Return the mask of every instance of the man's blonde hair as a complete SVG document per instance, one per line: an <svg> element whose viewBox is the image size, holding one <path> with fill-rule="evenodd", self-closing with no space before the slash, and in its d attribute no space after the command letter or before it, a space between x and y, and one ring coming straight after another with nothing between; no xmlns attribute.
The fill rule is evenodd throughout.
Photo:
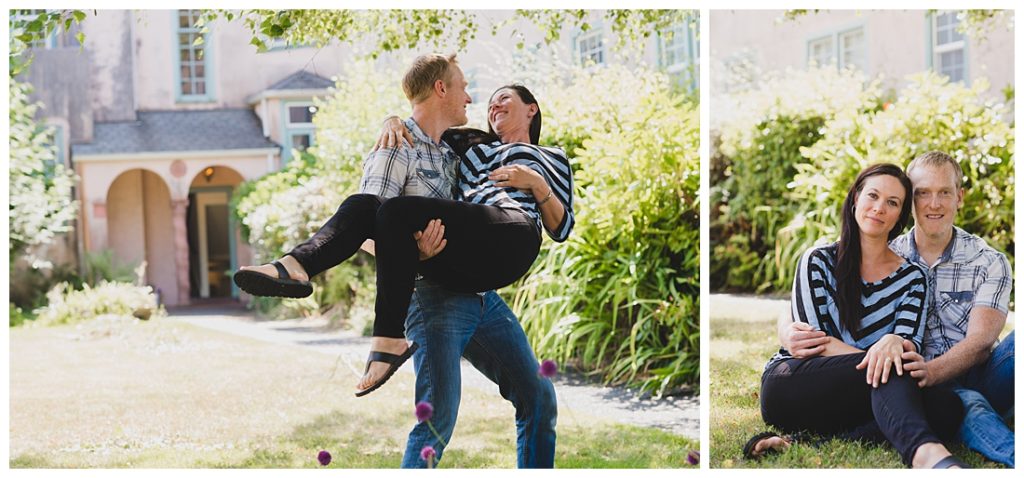
<svg viewBox="0 0 1024 478"><path fill-rule="evenodd" d="M929 151L914 158L906 167L906 173L909 175L915 168L923 166L940 167L947 164L951 166L954 172L956 187L959 189L963 187L963 170L957 161L949 155L943 152L937 151Z"/></svg>
<svg viewBox="0 0 1024 478"><path fill-rule="evenodd" d="M457 65L456 54L445 55L439 54L428 54L417 57L404 76L402 83L403 89L408 99L414 104L421 103L429 97L437 80L441 80L447 85L452 79L452 66Z"/></svg>

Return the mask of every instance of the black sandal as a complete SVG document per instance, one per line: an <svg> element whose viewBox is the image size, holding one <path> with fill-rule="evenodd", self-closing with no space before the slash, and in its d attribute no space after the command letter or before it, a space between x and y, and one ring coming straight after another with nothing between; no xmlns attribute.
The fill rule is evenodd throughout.
<svg viewBox="0 0 1024 478"><path fill-rule="evenodd" d="M371 351L367 360L366 366L364 373L368 372L371 362L381 362L388 363L389 366L385 373L379 380L369 387L355 393L355 397L361 397L374 391L384 384L413 354L418 348L418 344L414 342L408 346L405 352L399 355L378 351Z"/></svg>
<svg viewBox="0 0 1024 478"><path fill-rule="evenodd" d="M774 432L766 431L757 434L750 438L743 447L743 454L744 458L752 460L758 460L768 455L776 453L780 453L780 449L770 448L764 451L759 455L753 454L757 443L765 439L775 437L781 438L790 445L796 444L799 440L797 435L780 435Z"/></svg>
<svg viewBox="0 0 1024 478"><path fill-rule="evenodd" d="M297 298L307 297L312 294L312 284L308 281L300 281L292 279L284 266L275 260L271 263L277 270L279 277L275 278L265 274L251 270L238 270L233 276L234 283L242 290L254 296Z"/></svg>
<svg viewBox="0 0 1024 478"><path fill-rule="evenodd" d="M973 468L968 465L955 457L956 456L950 455L940 460L934 465L933 464L932 469L946 469L951 468L955 466L962 469L966 469Z"/></svg>

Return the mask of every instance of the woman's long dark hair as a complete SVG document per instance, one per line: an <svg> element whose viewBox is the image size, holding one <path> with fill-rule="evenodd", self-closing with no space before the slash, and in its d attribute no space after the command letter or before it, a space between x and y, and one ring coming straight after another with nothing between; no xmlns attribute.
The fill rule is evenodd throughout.
<svg viewBox="0 0 1024 478"><path fill-rule="evenodd" d="M460 155L464 155L473 146L495 142L500 139L489 124L488 132L473 128L450 128L442 135L442 139ZM539 105L533 95L525 86L518 84L511 84L499 88L491 95L492 99L495 93L503 89L510 89L516 92L522 101L528 105L533 104L537 105L537 112L531 121L529 131L531 144L538 144L542 123L542 117Z"/></svg>
<svg viewBox="0 0 1024 478"><path fill-rule="evenodd" d="M858 330L862 312L863 285L860 270L862 255L860 240L860 230L855 218L854 210L857 198L868 178L877 175L887 175L895 177L903 185L905 192L899 218L888 234L889 242L900 234L907 225L911 214L912 198L912 185L902 168L890 163L880 163L869 166L861 172L848 192L842 207L842 226L840 239L837 246L837 261L835 267L835 274L837 291L836 301L841 321L847 330L854 332Z"/></svg>

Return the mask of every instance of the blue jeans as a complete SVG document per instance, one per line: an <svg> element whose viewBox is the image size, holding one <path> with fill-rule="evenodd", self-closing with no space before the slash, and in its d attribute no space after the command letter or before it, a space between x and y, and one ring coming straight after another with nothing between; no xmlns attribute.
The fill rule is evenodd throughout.
<svg viewBox="0 0 1024 478"><path fill-rule="evenodd" d="M1012 331L994 350L988 360L972 368L964 375L957 379L955 389L965 407L965 417L960 430L960 436L965 445L992 460L1014 468L1014 432L1007 426L1002 417L1012 409L1014 397L1014 335Z"/></svg>
<svg viewBox="0 0 1024 478"><path fill-rule="evenodd" d="M557 403L553 385L548 379L539 376L539 364L515 315L494 291L478 294L452 292L428 280L417 280L406 322L406 337L420 345L413 357L416 377L415 402L428 401L435 408L431 422L446 444L450 441L456 421L461 397L461 378L460 357L464 357L477 369L499 386L500 395L514 404L516 412L517 438L517 465L521 468L553 468L556 436ZM419 457L423 447L429 445L436 450L438 461L443 456L444 448L426 422L417 424L410 433L401 466L405 468L424 468L428 464Z"/></svg>

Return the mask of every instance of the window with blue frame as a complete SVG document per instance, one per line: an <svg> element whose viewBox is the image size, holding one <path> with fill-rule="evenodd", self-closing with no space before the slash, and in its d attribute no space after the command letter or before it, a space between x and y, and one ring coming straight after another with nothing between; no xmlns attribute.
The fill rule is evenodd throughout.
<svg viewBox="0 0 1024 478"><path fill-rule="evenodd" d="M575 50L580 63L583 66L604 64L606 61L606 46L602 27L592 27L586 31L580 31L575 38Z"/></svg>
<svg viewBox="0 0 1024 478"><path fill-rule="evenodd" d="M967 74L966 40L964 36L958 29L960 21L955 12L943 12L931 15L931 66L938 73L949 77L951 82L965 81Z"/></svg>
<svg viewBox="0 0 1024 478"><path fill-rule="evenodd" d="M10 10L11 24L16 21L20 24L24 24L27 28L29 23L37 19L42 15L46 13L46 10L38 9L23 9L19 10ZM27 44L28 48L35 49L52 49L57 47L57 29L45 37L31 42ZM25 32L22 30L16 30L9 33L13 37Z"/></svg>
<svg viewBox="0 0 1024 478"><path fill-rule="evenodd" d="M195 24L200 17L200 10L177 10L175 35L177 48L176 92L179 99L183 101L205 101L212 100L212 91L210 83L208 63L208 47L205 36Z"/></svg>
<svg viewBox="0 0 1024 478"><path fill-rule="evenodd" d="M311 101L298 101L294 102L284 102L283 107L283 114L284 122L283 135L285 146L282 159L286 164L293 156L293 150L300 152L304 151L315 144L315 128L313 122L317 109Z"/></svg>
<svg viewBox="0 0 1024 478"><path fill-rule="evenodd" d="M807 43L807 64L820 66L833 65L840 69L853 68L867 72L866 38L863 26L839 31L811 39Z"/></svg>
<svg viewBox="0 0 1024 478"><path fill-rule="evenodd" d="M693 90L697 88L699 79L699 41L689 21L684 21L673 25L658 33L658 65L667 72L673 84L679 86Z"/></svg>

